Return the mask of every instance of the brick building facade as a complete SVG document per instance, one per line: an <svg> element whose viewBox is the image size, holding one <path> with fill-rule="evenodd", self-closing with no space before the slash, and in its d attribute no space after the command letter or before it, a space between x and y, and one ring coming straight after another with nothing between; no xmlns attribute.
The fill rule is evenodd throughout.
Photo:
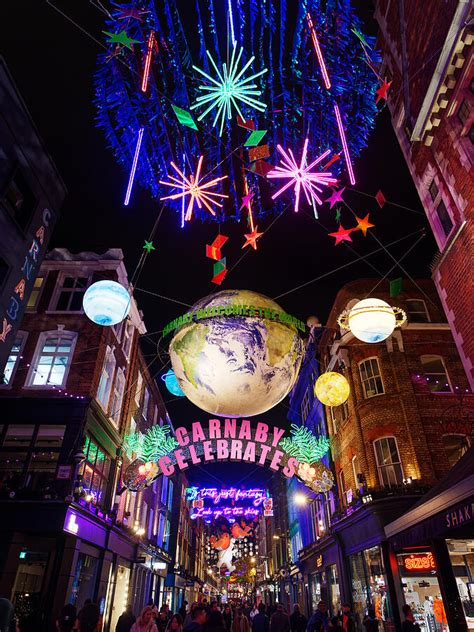
<svg viewBox="0 0 474 632"><path fill-rule="evenodd" d="M423 601L445 603L449 611L450 629L467 629L455 578L437 573L436 579L419 575L414 583L420 593L415 596L406 592L413 579L403 577L402 561L414 550L393 546L385 531L386 526L408 513L439 480L446 476L474 442L472 419L474 401L456 345L433 282L429 280L417 280L416 284L404 282L403 292L391 299L388 281L381 283L373 293L374 280L362 279L345 285L338 293L323 333L313 353L319 358L321 371L333 370L344 374L350 385L350 398L341 406L326 409L327 429L331 439L332 468L335 479L334 496L308 497L296 520L302 525L310 514L317 536L299 551L299 566L304 578L308 611L312 610L320 599L326 600L331 614L336 614L344 602L350 603L356 618L357 630L364 630L363 619L369 608L373 607L384 631L399 630L402 622L401 609L407 599L421 599L419 618L424 616ZM367 296L379 298L406 311L409 320L386 340L377 344L362 343L348 331L340 329L337 322L339 314ZM448 560L452 559L450 541L433 530L431 539L422 535L417 543L425 559ZM302 374L293 394L292 409L300 402L302 416L307 409L305 393L314 387L314 374ZM466 534L453 534L453 540Z"/></svg>
<svg viewBox="0 0 474 632"><path fill-rule="evenodd" d="M122 451L124 433L147 430L152 424L171 423L155 380L139 346L139 336L147 330L133 298L128 318L114 327L102 327L91 322L82 311L82 297L89 284L102 278L111 278L129 287L121 250L108 250L105 254L83 253L75 255L58 248L45 257L19 333L21 343L8 357L11 368L9 382L0 389L0 511L10 519L0 527L0 593L11 598L24 629L48 630L61 607L69 601L80 608L86 599L97 601L103 612L104 630L114 630L118 618L129 600L137 613L151 597L157 604L163 602L165 581L174 556L170 547L171 519L174 495L171 481L163 477L138 494L121 490L121 473L133 457Z"/></svg>
<svg viewBox="0 0 474 632"><path fill-rule="evenodd" d="M474 333L471 326L471 316L474 310L474 139L474 73L472 3L468 0L427 0L416 2L377 0L375 15L380 30L377 45L382 54L381 76L392 82L388 94L388 102L394 128L439 248L432 266L433 278L453 333L471 388L474 388Z"/></svg>

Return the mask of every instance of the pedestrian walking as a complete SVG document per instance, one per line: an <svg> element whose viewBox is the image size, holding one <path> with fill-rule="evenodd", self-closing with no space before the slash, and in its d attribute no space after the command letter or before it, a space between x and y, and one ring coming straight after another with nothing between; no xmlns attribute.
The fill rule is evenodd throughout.
<svg viewBox="0 0 474 632"><path fill-rule="evenodd" d="M224 608L223 616L224 622L227 632L231 632L233 616L232 618L232 610L229 604L226 604Z"/></svg>
<svg viewBox="0 0 474 632"><path fill-rule="evenodd" d="M181 617L183 621L185 620L187 613L187 609L188 603L185 599L182 603L181 607L179 608L178 613Z"/></svg>
<svg viewBox="0 0 474 632"><path fill-rule="evenodd" d="M98 605L87 600L78 614L77 621L77 627L80 632L100 632L101 628L101 620L100 611Z"/></svg>
<svg viewBox="0 0 474 632"><path fill-rule="evenodd" d="M329 619L327 609L327 605L324 601L320 601L316 610L311 617L308 622L307 628L307 632L319 632L320 629L324 632L328 632L329 628Z"/></svg>
<svg viewBox="0 0 474 632"><path fill-rule="evenodd" d="M349 604L346 603L342 605L342 618L341 616L342 623L342 627L344 632L356 632L356 623Z"/></svg>
<svg viewBox="0 0 474 632"><path fill-rule="evenodd" d="M299 604L294 604L293 612L290 617L290 626L292 632L305 632L307 624L307 620L305 616L301 613Z"/></svg>
<svg viewBox="0 0 474 632"><path fill-rule="evenodd" d="M330 632L343 632L343 629L340 620L338 616L333 616L330 620L329 624L329 628Z"/></svg>
<svg viewBox="0 0 474 632"><path fill-rule="evenodd" d="M233 622L232 627L232 632L250 632L250 624L248 618L244 614L243 609L239 607L236 611L236 615Z"/></svg>
<svg viewBox="0 0 474 632"><path fill-rule="evenodd" d="M141 614L135 623L132 625L131 632L157 632L157 626L155 622L154 614L152 606L147 606L142 610Z"/></svg>
<svg viewBox="0 0 474 632"><path fill-rule="evenodd" d="M183 620L180 614L176 614L171 616L171 618L168 623L166 630L166 632L183 632Z"/></svg>
<svg viewBox="0 0 474 632"><path fill-rule="evenodd" d="M410 606L407 603L402 609L405 619L405 620L402 624L402 632L421 632L421 629L419 625L415 620L413 613Z"/></svg>
<svg viewBox="0 0 474 632"><path fill-rule="evenodd" d="M266 613L266 608L264 603L260 603L258 607L258 613L254 617L252 623L252 632L269 632L269 619Z"/></svg>
<svg viewBox="0 0 474 632"><path fill-rule="evenodd" d="M374 608L369 608L366 616L364 619L363 624L367 632L379 632L379 622L376 616Z"/></svg>
<svg viewBox="0 0 474 632"><path fill-rule="evenodd" d="M203 632L226 632L224 620L221 612L217 609L211 610L205 623L203 627Z"/></svg>
<svg viewBox="0 0 474 632"><path fill-rule="evenodd" d="M66 604L61 610L58 620L56 621L56 625L58 632L72 632L76 624L77 614L76 607L71 604ZM3 628L0 628L2 631L3 632Z"/></svg>
<svg viewBox="0 0 474 632"><path fill-rule="evenodd" d="M168 621L167 610L165 605L162 605L159 612L158 616L157 618L155 612L154 615L156 618L156 624L158 632L166 632L167 624L168 626Z"/></svg>
<svg viewBox="0 0 474 632"><path fill-rule="evenodd" d="M197 607L199 605L197 601L193 602L190 608L188 613L187 613L183 623L185 629L191 622L192 620L192 612L196 606Z"/></svg>
<svg viewBox="0 0 474 632"><path fill-rule="evenodd" d="M284 608L282 604L278 604L276 611L272 616L270 620L270 632L290 632L290 619Z"/></svg>
<svg viewBox="0 0 474 632"><path fill-rule="evenodd" d="M184 632L202 632L202 628L206 620L206 614L205 609L202 605L198 605L193 608L191 615L191 621L184 628Z"/></svg>
<svg viewBox="0 0 474 632"><path fill-rule="evenodd" d="M116 632L130 632L131 629L136 620L136 618L133 613L131 604L128 604L124 612L120 616L117 622L116 627Z"/></svg>

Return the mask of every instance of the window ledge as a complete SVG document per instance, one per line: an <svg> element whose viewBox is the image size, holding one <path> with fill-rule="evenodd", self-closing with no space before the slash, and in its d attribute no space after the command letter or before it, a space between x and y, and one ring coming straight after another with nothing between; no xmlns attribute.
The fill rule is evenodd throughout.
<svg viewBox="0 0 474 632"><path fill-rule="evenodd" d="M54 387L50 385L24 385L21 389L28 390L44 390L59 391L59 389L64 390L65 390L65 387L61 385L55 385Z"/></svg>
<svg viewBox="0 0 474 632"><path fill-rule="evenodd" d="M48 315L68 314L77 315L83 315L85 312L82 310L77 311L67 310L46 310L44 313Z"/></svg>

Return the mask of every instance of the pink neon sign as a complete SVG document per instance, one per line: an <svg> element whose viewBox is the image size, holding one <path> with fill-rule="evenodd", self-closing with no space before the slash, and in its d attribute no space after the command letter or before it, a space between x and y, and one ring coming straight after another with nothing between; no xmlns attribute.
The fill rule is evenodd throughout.
<svg viewBox="0 0 474 632"><path fill-rule="evenodd" d="M253 505L256 507L263 503L267 495L265 489L259 488L243 489L231 487L222 489L212 488L205 488L191 487L186 489L187 495L187 500L192 501L197 499L204 500L208 499L213 501L214 504L218 504L223 500L233 500L237 501L246 500L252 500Z"/></svg>
<svg viewBox="0 0 474 632"><path fill-rule="evenodd" d="M227 518L246 517L254 518L260 515L260 510L254 507L247 507L238 506L234 507L197 507L193 508L193 512L191 515L191 519L203 518L212 520L222 516Z"/></svg>

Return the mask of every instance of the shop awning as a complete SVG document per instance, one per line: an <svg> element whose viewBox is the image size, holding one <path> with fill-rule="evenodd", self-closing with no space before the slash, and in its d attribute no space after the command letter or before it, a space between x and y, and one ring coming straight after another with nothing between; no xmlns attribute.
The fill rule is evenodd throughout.
<svg viewBox="0 0 474 632"><path fill-rule="evenodd" d="M472 531L474 524L474 447L472 447L458 462L443 479L426 494L408 511L385 527L386 536L391 540L396 548L404 547L423 543L433 537L447 537L455 535L466 527Z"/></svg>

